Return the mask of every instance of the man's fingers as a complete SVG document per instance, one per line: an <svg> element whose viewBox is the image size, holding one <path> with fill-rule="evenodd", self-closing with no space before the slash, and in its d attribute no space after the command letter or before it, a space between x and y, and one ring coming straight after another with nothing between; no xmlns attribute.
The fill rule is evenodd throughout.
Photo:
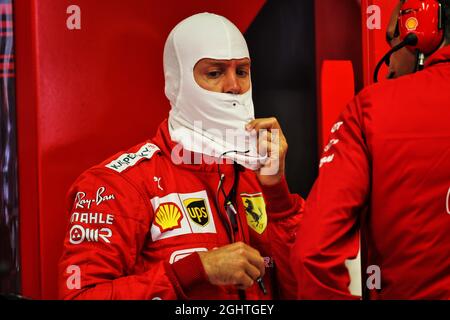
<svg viewBox="0 0 450 320"><path fill-rule="evenodd" d="M246 244L242 242L237 242L236 244L239 251L245 258L256 257L261 257L259 251Z"/></svg>
<svg viewBox="0 0 450 320"><path fill-rule="evenodd" d="M262 130L258 136L258 139L261 141L265 141L270 144L271 143L276 143L277 141L276 142L277 135L267 130Z"/></svg>
<svg viewBox="0 0 450 320"><path fill-rule="evenodd" d="M256 274L256 278L252 278L254 279L265 274L265 267L264 260L261 256L259 252L255 249L247 245L242 243L240 248L240 252L243 258L245 258L251 266L253 266L258 272L258 274ZM247 267L246 265L246 269L247 271ZM254 272L254 269L250 269L253 270Z"/></svg>
<svg viewBox="0 0 450 320"><path fill-rule="evenodd" d="M257 132L259 140L265 133L268 140L279 145L281 142L286 140L284 135L278 122L276 118L263 118L261 119L257 119L253 120L246 125L246 128L248 131Z"/></svg>
<svg viewBox="0 0 450 320"><path fill-rule="evenodd" d="M249 257L249 261L253 267L255 267L258 271L258 275L254 278L256 281L256 278L261 277L263 277L265 273L265 266L264 259L260 256L256 256L258 257L251 256L253 257Z"/></svg>
<svg viewBox="0 0 450 320"><path fill-rule="evenodd" d="M264 264L264 260L257 250L242 242L227 245L211 251L198 253L202 262L209 279L212 284L221 285L231 285L240 286L240 288L245 289L253 285L254 281L259 277L263 276L265 272Z"/></svg>
<svg viewBox="0 0 450 320"><path fill-rule="evenodd" d="M240 272L239 272L236 274L235 283L240 289L245 289L253 285L254 281L247 273L245 270Z"/></svg>
<svg viewBox="0 0 450 320"><path fill-rule="evenodd" d="M246 125L246 129L249 131L254 129L255 130L265 129L269 130L274 129L281 129L279 124L276 118L274 117L270 117L272 118L263 118L255 119L251 121Z"/></svg>
<svg viewBox="0 0 450 320"><path fill-rule="evenodd" d="M263 155L266 154L271 154L272 150L278 150L280 146L281 141L279 140L280 136L277 134L273 134L272 132L264 130L259 137L258 144L258 150L259 154Z"/></svg>
<svg viewBox="0 0 450 320"><path fill-rule="evenodd" d="M262 272L261 271L258 266L253 265L252 263L248 263L245 269L246 272L249 277L253 280L255 280L261 276L263 276Z"/></svg>

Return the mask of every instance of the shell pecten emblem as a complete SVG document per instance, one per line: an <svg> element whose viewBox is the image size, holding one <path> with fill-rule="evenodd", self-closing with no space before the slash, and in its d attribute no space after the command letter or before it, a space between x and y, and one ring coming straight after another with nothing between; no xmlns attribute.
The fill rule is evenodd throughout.
<svg viewBox="0 0 450 320"><path fill-rule="evenodd" d="M405 24L406 27L408 31L415 31L417 28L419 23L417 19L415 17L412 17L408 18Z"/></svg>
<svg viewBox="0 0 450 320"><path fill-rule="evenodd" d="M161 232L165 232L167 231L176 229L181 227L181 221L183 217L180 208L174 203L170 202L166 203L160 205L156 211L154 221L156 226L158 226Z"/></svg>

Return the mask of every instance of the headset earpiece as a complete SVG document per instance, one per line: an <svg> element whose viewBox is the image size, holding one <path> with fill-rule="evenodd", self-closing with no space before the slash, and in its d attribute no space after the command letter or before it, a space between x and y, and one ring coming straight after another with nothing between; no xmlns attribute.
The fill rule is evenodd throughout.
<svg viewBox="0 0 450 320"><path fill-rule="evenodd" d="M401 40L403 40L407 35L412 33L416 35L418 39L417 45L408 47L413 53L417 50L427 56L431 54L438 49L444 40L444 31L445 25L444 21L443 6L438 0L405 0L401 7L398 22L398 26Z"/></svg>
<svg viewBox="0 0 450 320"><path fill-rule="evenodd" d="M445 37L445 28L446 24L444 12L446 8L439 0L403 0L398 3L390 19L386 34L387 41L392 45L392 40L398 37L400 41L397 45L393 46L377 64L374 71L374 82L378 82L378 74L383 63L389 64L391 55L397 51L405 47L415 54L417 63L415 71L423 70L426 56L430 55L440 47L444 41Z"/></svg>

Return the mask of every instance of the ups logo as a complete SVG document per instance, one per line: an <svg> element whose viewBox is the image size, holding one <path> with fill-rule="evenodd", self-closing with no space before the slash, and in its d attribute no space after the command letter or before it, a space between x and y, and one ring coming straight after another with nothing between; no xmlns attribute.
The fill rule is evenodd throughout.
<svg viewBox="0 0 450 320"><path fill-rule="evenodd" d="M192 221L202 226L204 226L208 224L209 220L209 216L204 199L200 199L190 198L192 199L187 199L182 202L187 210L188 214Z"/></svg>

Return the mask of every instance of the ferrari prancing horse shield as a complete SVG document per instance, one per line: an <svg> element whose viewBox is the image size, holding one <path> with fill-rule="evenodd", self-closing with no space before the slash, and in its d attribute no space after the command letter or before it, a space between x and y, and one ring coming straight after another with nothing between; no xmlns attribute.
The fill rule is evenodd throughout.
<svg viewBox="0 0 450 320"><path fill-rule="evenodd" d="M265 230L267 226L267 219L266 208L264 200L262 193L250 194L246 194L242 193L241 196L245 210L248 224L251 228L259 234L262 234Z"/></svg>

